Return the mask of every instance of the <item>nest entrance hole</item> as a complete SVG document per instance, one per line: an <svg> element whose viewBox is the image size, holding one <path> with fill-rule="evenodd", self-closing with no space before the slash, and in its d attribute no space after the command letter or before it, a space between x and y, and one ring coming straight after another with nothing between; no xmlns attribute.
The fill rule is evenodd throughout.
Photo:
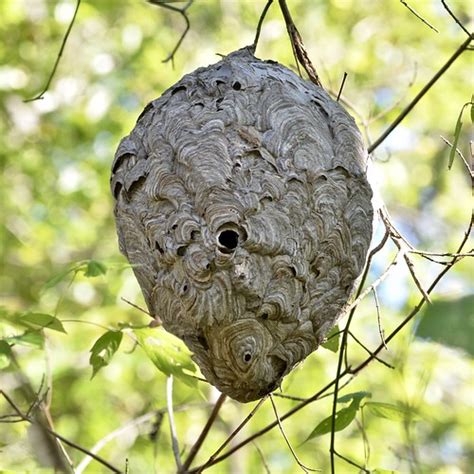
<svg viewBox="0 0 474 474"><path fill-rule="evenodd" d="M218 236L218 242L221 248L224 253L229 253L235 250L238 244L239 240L239 235L237 231L227 229L229 230L223 230Z"/></svg>

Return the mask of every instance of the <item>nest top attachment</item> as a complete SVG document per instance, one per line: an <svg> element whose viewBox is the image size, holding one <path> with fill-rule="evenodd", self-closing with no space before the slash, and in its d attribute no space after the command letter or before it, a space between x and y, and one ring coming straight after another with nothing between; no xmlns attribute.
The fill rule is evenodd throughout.
<svg viewBox="0 0 474 474"><path fill-rule="evenodd" d="M248 47L230 54L217 64L191 72L144 109L131 133L120 142L112 168L111 189L116 200L115 213L120 249L131 263L151 314L162 319L165 329L184 340L207 380L229 396L243 402L255 400L275 389L294 366L315 350L341 316L364 265L372 234L372 193L365 174L367 157L358 128L348 113L321 88L303 80L279 63L256 59Z"/></svg>

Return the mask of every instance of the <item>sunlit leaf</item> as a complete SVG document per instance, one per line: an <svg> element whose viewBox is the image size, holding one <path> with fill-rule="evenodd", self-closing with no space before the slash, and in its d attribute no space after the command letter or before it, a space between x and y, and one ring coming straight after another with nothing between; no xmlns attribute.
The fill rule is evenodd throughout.
<svg viewBox="0 0 474 474"><path fill-rule="evenodd" d="M340 431L348 427L355 418L361 402L363 398L370 396L370 393L366 392L357 392L346 395L338 399L339 404L340 403L351 401L350 405L336 412L334 428L334 432ZM329 416L319 423L313 431L309 435L305 442L318 436L331 432L332 428L332 417Z"/></svg>
<svg viewBox="0 0 474 474"><path fill-rule="evenodd" d="M412 418L416 417L414 412L402 406L387 403L375 402L367 402L363 405L366 407L375 415L379 417L389 419L395 421L401 421Z"/></svg>
<svg viewBox="0 0 474 474"><path fill-rule="evenodd" d="M339 328L336 324L331 330L328 334L326 338L326 342L322 343L321 346L333 352L337 352L339 348L340 332Z"/></svg>
<svg viewBox="0 0 474 474"><path fill-rule="evenodd" d="M0 369L2 369L7 368L11 361L11 349L10 344L4 340L0 340Z"/></svg>
<svg viewBox="0 0 474 474"><path fill-rule="evenodd" d="M86 268L84 272L84 276L89 277L95 277L97 276L106 274L107 268L104 264L98 261L94 260L90 260L87 264Z"/></svg>
<svg viewBox="0 0 474 474"><path fill-rule="evenodd" d="M90 350L91 355L89 361L93 369L92 378L98 373L98 371L109 364L113 356L120 346L124 334L120 331L108 331L98 338Z"/></svg>
<svg viewBox="0 0 474 474"><path fill-rule="evenodd" d="M380 468L370 470L371 474L398 474L399 471L393 470L384 469Z"/></svg>
<svg viewBox="0 0 474 474"><path fill-rule="evenodd" d="M60 332L66 333L66 332L60 320L54 316L48 314L42 313L35 313L31 312L20 316L19 321L20 322L31 327L39 329L47 329L54 330Z"/></svg>
<svg viewBox="0 0 474 474"><path fill-rule="evenodd" d="M178 338L167 332L162 328L148 328L133 330L136 336L140 345L156 367L167 376L172 375L189 385L194 387L197 383L196 379L190 376L186 371L195 372L196 368L191 359L191 353L182 341Z"/></svg>
<svg viewBox="0 0 474 474"><path fill-rule="evenodd" d="M456 151L456 150L463 124L461 120L461 115L460 115L456 124L455 128L453 144L452 145L449 156L448 169L451 169L454 159Z"/></svg>

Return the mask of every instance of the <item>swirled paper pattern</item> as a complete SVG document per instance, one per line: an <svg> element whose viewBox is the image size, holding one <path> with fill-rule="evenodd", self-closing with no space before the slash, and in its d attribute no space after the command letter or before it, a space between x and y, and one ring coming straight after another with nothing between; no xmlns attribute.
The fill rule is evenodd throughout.
<svg viewBox="0 0 474 474"><path fill-rule="evenodd" d="M166 329L185 341L206 379L230 397L246 403L272 391L295 366L317 348L342 314L364 265L372 233L372 192L365 176L367 155L353 118L321 88L303 80L277 62L259 60L246 48L230 54L218 63L187 75L144 109L131 133L120 142L112 168L111 189L116 200L115 213L120 249L131 263L151 314L160 317Z"/></svg>

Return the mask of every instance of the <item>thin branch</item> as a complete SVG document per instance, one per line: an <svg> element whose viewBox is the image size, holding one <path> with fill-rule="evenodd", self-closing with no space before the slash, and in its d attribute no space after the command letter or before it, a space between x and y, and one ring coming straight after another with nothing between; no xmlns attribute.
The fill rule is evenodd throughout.
<svg viewBox="0 0 474 474"><path fill-rule="evenodd" d="M377 318L377 323L380 337L383 344L386 350L388 350L388 348L385 342L384 335L384 331L382 328L381 322L380 307L376 288L373 288L372 291L373 293L376 310Z"/></svg>
<svg viewBox="0 0 474 474"><path fill-rule="evenodd" d="M250 420L261 406L268 396L268 394L261 399L259 401L247 416L238 426L228 437L222 444L210 457L207 462L200 466L189 471L190 474L194 473L198 474L215 463L219 462L218 459L220 460L223 459L229 455L228 452L219 458L216 458L219 454L241 430ZM234 452L231 449L230 452Z"/></svg>
<svg viewBox="0 0 474 474"><path fill-rule="evenodd" d="M131 302L125 298L121 296L121 300L125 302L125 303L149 316L153 319L155 319L148 311L141 307Z"/></svg>
<svg viewBox="0 0 474 474"><path fill-rule="evenodd" d="M180 457L179 445L178 443L175 424L174 420L173 405L173 376L171 375L167 377L166 392L167 409L169 425L170 429L170 435L172 444L172 448L178 472L181 469L182 465Z"/></svg>
<svg viewBox="0 0 474 474"><path fill-rule="evenodd" d="M404 0L400 0L401 3L414 15L419 19L426 25L430 28L437 33L439 33L438 29L437 29L426 20L414 9Z"/></svg>
<svg viewBox="0 0 474 474"><path fill-rule="evenodd" d="M373 355L373 352L362 343L351 331L349 331L349 335L353 338L355 342L365 350L368 354ZM396 368L394 366L390 364L376 356L375 355L375 360L382 364L388 368L392 369Z"/></svg>
<svg viewBox="0 0 474 474"><path fill-rule="evenodd" d="M474 171L470 166L461 151L456 147L455 151L462 160L469 173L472 179L474 176ZM451 148L453 148L453 144L448 140L444 137L440 135L440 138Z"/></svg>
<svg viewBox="0 0 474 474"><path fill-rule="evenodd" d="M365 298L373 289L378 287L387 277L394 266L397 265L400 258L403 252L399 250L394 258L381 275L368 287L348 306L347 310L351 310L357 307L361 300Z"/></svg>
<svg viewBox="0 0 474 474"><path fill-rule="evenodd" d="M306 399L306 398L294 396L276 392L274 392L273 395L277 397L286 399L294 401L305 401Z"/></svg>
<svg viewBox="0 0 474 474"><path fill-rule="evenodd" d="M177 43L171 52L162 62L165 63L170 61L173 63L175 55L182 43L188 32L190 28L190 23L189 19L187 15L187 10L193 2L193 0L188 0L187 4L184 7L180 8L170 5L163 0L147 0L150 4L170 10L179 13L183 18L185 22L185 29L181 35Z"/></svg>
<svg viewBox="0 0 474 474"><path fill-rule="evenodd" d="M370 474L370 471L368 470L364 467L360 465L346 457L342 455L336 451L334 451L334 454L349 464L360 469L360 471Z"/></svg>
<svg viewBox="0 0 474 474"><path fill-rule="evenodd" d="M60 49L46 84L43 89L39 94L32 98L24 100L24 102L31 102L37 100L43 99L44 94L47 92L56 73L58 66L69 36L75 21L81 2L81 0L77 0L75 10L62 41Z"/></svg>
<svg viewBox="0 0 474 474"><path fill-rule="evenodd" d="M257 451L264 467L266 474L271 474L271 472L267 463L264 457L264 455L263 453L257 444L258 443L253 442L252 444L253 444Z"/></svg>
<svg viewBox="0 0 474 474"><path fill-rule="evenodd" d="M294 23L285 0L279 0L280 8L282 12L293 49L297 58L297 64L300 63L307 73L310 80L319 87L322 87L319 77L315 69L310 60L302 40L301 36Z"/></svg>
<svg viewBox="0 0 474 474"><path fill-rule="evenodd" d="M198 452L209 432L213 424L217 418L217 416L223 404L226 399L226 395L221 394L216 402L210 415L203 429L198 438L192 447L187 458L184 463L182 467L182 471L185 472L189 468L191 464Z"/></svg>
<svg viewBox="0 0 474 474"><path fill-rule="evenodd" d="M99 456L93 453L79 445L67 439L61 435L52 430L45 426L41 425L41 428L47 432L54 437L60 440L71 447L89 456L115 473L120 474L123 472L118 469L107 461ZM2 390L0 390L0 394L5 398L8 403L14 410L17 414L23 420L33 425L39 425L32 418L25 416L9 396Z"/></svg>
<svg viewBox="0 0 474 474"><path fill-rule="evenodd" d="M423 287L417 275L413 264L411 260L408 256L406 252L404 254L404 259L406 263L413 280L414 280L415 284L424 298L428 301L427 302L431 304L432 302L428 294Z"/></svg>
<svg viewBox="0 0 474 474"><path fill-rule="evenodd" d="M348 72L344 72L343 78L338 92L336 101L339 102L341 96L346 80L348 74L346 73Z"/></svg>
<svg viewBox="0 0 474 474"><path fill-rule="evenodd" d="M273 2L273 0L268 0L260 16L256 30L256 32L254 40L252 45L252 49L253 53L255 53L260 36L262 26L266 15L270 7Z"/></svg>
<svg viewBox="0 0 474 474"><path fill-rule="evenodd" d="M416 105L439 79L468 47L474 37L473 35L470 35L459 47L448 60L436 73L433 77L423 88L391 124L381 135L368 149L369 154L379 147L393 131L412 110Z"/></svg>
<svg viewBox="0 0 474 474"><path fill-rule="evenodd" d="M441 0L441 2L444 7L448 13L460 27L470 38L471 36L471 34L467 29L461 22L454 14L447 4L446 4L445 0Z"/></svg>
<svg viewBox="0 0 474 474"><path fill-rule="evenodd" d="M316 472L321 471L318 469L313 469L306 466L300 461L297 455L287 437L285 433L275 404L271 393L269 396L275 416L281 433L284 439L294 458L297 463L305 473L312 472Z"/></svg>

